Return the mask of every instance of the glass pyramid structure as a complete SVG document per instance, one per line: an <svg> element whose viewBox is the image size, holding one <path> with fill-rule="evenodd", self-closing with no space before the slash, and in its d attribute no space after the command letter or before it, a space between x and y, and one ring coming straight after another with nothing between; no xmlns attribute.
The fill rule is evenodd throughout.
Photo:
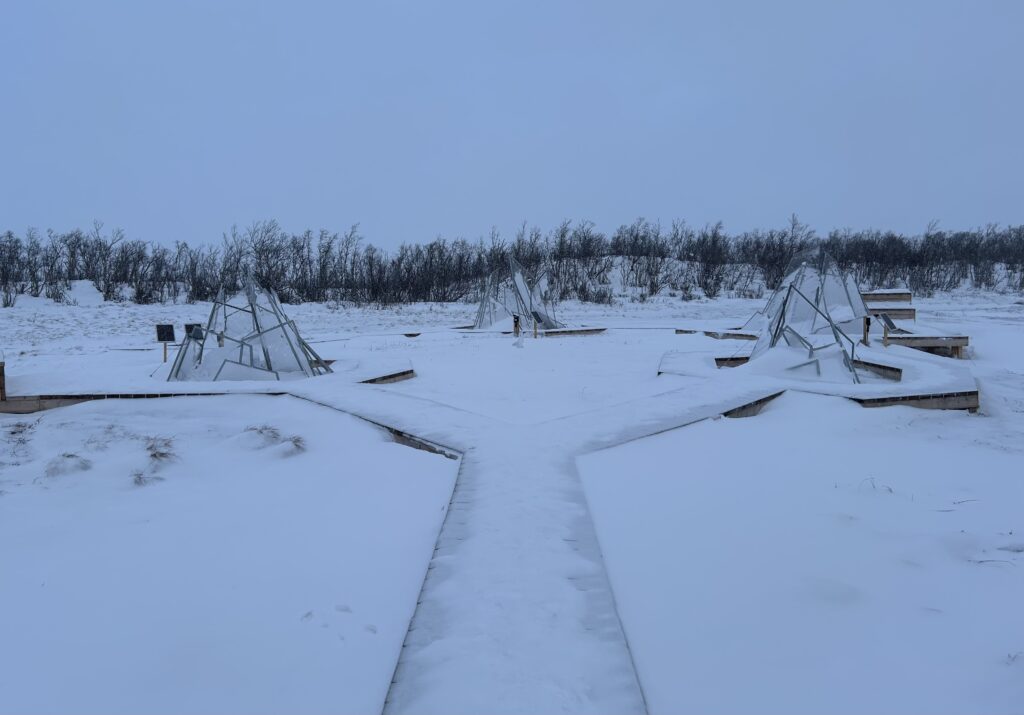
<svg viewBox="0 0 1024 715"><path fill-rule="evenodd" d="M509 280L500 282L494 275L489 277L482 292L474 328L483 329L494 327L501 323L511 320L512 316L519 316L524 330L529 329L535 323L538 329L545 330L564 328L564 324L556 320L551 314L551 308L544 299L547 287L546 277L541 275L532 288L527 283L523 269L516 259L510 255L509 260Z"/></svg>
<svg viewBox="0 0 1024 715"><path fill-rule="evenodd" d="M854 364L856 342L847 334L855 328L859 329L869 313L853 278L842 272L824 250L815 247L799 254L791 261L785 277L764 308L749 319L743 328L760 332L751 354L751 360L781 344L807 350L807 362L795 367L818 364L818 353L841 353L842 362L855 383L859 381Z"/></svg>
<svg viewBox="0 0 1024 715"><path fill-rule="evenodd" d="M285 314L274 292L248 281L242 291L230 296L221 291L214 302L206 328L196 327L184 339L170 370L168 381L279 380L282 376L309 377L331 372L330 368L301 337L294 323Z"/></svg>

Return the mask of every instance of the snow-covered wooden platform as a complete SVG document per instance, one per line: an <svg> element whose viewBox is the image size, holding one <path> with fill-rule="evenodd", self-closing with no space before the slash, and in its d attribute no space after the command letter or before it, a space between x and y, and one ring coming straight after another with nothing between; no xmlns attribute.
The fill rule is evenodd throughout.
<svg viewBox="0 0 1024 715"><path fill-rule="evenodd" d="M969 345L969 336L963 335L924 335L913 333L907 333L899 334L891 333L884 338L884 342L891 345L900 345L939 355L944 355L956 358L964 358L964 349Z"/></svg>
<svg viewBox="0 0 1024 715"><path fill-rule="evenodd" d="M977 410L980 405L980 390L969 369L942 358L918 354L899 348L893 350L877 347L872 348L860 345L854 363L855 367L883 379L873 382L851 383L798 377L786 372L766 374L750 361L749 354L741 353L728 356L717 356L691 351L669 351L662 357L657 370L658 374L670 374L718 380L724 375L732 376L742 384L759 384L765 380L783 389L845 397L865 406L903 405L929 409Z"/></svg>
<svg viewBox="0 0 1024 715"><path fill-rule="evenodd" d="M912 291L905 289L876 289L878 290L860 291L865 302L869 305L880 303L908 303L912 302Z"/></svg>

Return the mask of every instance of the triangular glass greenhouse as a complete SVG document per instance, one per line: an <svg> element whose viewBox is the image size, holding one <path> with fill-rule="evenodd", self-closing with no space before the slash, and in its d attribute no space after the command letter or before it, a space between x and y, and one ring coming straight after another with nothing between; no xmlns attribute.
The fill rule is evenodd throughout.
<svg viewBox="0 0 1024 715"><path fill-rule="evenodd" d="M330 368L300 335L294 323L286 315L273 291L258 286L250 281L242 290L228 297L222 290L214 302L206 328L195 327L191 334L186 335L168 376L168 381L279 380L282 376L309 377L331 372Z"/></svg>
<svg viewBox="0 0 1024 715"><path fill-rule="evenodd" d="M859 381L854 365L856 342L848 335L855 330L859 331L869 313L854 280L842 272L828 254L821 248L814 248L799 254L791 261L785 277L764 308L747 321L744 327L760 333L751 353L752 360L782 342L791 347L807 349L807 363L797 367L818 363L816 355L819 351L835 352L836 347L841 354L842 361L855 382Z"/></svg>
<svg viewBox="0 0 1024 715"><path fill-rule="evenodd" d="M515 315L519 315L524 331L535 324L539 330L546 330L565 328L564 324L552 317L550 307L543 298L547 288L546 276L542 276L537 280L532 288L527 283L524 270L515 258L509 256L509 278L504 281L498 281L493 274L487 280L482 292L474 328L479 329L491 328L503 322L508 321Z"/></svg>

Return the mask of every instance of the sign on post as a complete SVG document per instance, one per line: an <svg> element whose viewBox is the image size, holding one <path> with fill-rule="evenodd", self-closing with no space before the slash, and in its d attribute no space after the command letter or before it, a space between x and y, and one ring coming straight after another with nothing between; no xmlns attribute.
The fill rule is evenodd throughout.
<svg viewBox="0 0 1024 715"><path fill-rule="evenodd" d="M163 344L163 361L167 362L167 344L175 342L174 326L171 324L156 324L157 341Z"/></svg>

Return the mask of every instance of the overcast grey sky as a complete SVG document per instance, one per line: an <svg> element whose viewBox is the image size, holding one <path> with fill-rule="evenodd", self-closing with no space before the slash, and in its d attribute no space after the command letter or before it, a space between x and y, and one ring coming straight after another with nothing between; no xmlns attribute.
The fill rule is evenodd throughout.
<svg viewBox="0 0 1024 715"><path fill-rule="evenodd" d="M475 238L495 227L509 234L523 221L549 228L564 218L593 220L606 232L639 216L668 223L676 217L697 225L721 219L731 231L782 225L792 211L816 227L876 227L919 233L932 218L947 228L1024 222L1024 3L1018 0L803 2L243 2L9 2L0 6L0 229L88 227L95 218L148 241L216 241L231 225L276 217L287 230L325 227L341 230L358 221L366 238L384 248L443 235Z"/></svg>

